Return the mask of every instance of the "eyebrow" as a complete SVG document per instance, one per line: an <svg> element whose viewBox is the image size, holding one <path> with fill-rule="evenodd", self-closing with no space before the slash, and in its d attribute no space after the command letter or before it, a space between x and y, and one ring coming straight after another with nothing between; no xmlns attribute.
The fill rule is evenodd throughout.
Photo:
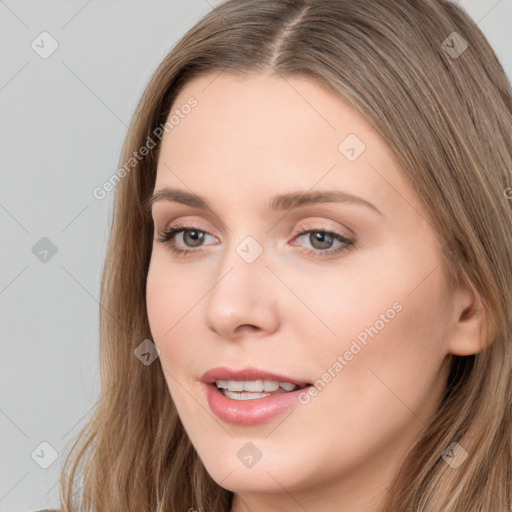
<svg viewBox="0 0 512 512"><path fill-rule="evenodd" d="M272 211L276 211L287 210L301 207L306 205L322 203L344 203L360 205L368 208L382 216L385 216L376 206L361 197L337 190L321 190L317 191L298 191L276 195L272 197L268 204L268 208ZM183 190L164 187L156 192L145 201L145 208L148 213L156 202L162 201L175 202L203 210L211 210L205 199L194 193Z"/></svg>

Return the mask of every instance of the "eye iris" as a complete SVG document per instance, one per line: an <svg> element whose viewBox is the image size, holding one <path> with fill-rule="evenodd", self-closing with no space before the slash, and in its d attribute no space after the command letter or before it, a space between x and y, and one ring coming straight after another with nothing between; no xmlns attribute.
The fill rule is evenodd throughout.
<svg viewBox="0 0 512 512"><path fill-rule="evenodd" d="M204 233L201 232L197 230L184 230L183 239L184 237L184 242L188 245L194 247L200 246L204 238ZM192 240L192 243L189 243L189 240Z"/></svg>
<svg viewBox="0 0 512 512"><path fill-rule="evenodd" d="M328 249L332 243L333 236L327 233L319 232L312 232L309 237L313 247L317 249ZM320 246L314 246L318 240L320 242Z"/></svg>

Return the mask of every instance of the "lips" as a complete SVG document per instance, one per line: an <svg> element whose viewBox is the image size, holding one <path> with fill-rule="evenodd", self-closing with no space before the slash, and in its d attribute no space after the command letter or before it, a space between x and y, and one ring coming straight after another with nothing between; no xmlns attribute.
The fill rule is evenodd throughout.
<svg viewBox="0 0 512 512"><path fill-rule="evenodd" d="M207 371L200 378L210 409L218 418L228 423L243 426L249 426L264 423L281 414L288 409L299 404L299 394L306 392L304 388L312 385L303 379L283 374L279 374L251 367L240 369L232 369L225 367L218 367ZM280 392L268 393L262 393L263 397L258 397L259 393L245 393L241 393L242 398L233 396L231 398L225 395L216 385L216 381L271 381L296 385L298 389L288 392L280 388ZM248 400L249 394L254 395Z"/></svg>
<svg viewBox="0 0 512 512"><path fill-rule="evenodd" d="M301 403L299 399L300 394L306 392L303 388L287 393L272 394L266 397L247 400L234 400L227 397L222 394L215 384L208 384L204 382L200 384L203 386L209 408L219 419L227 423L242 426L253 426L265 423L282 414L291 407L296 407Z"/></svg>
<svg viewBox="0 0 512 512"><path fill-rule="evenodd" d="M249 367L241 369L233 369L225 367L217 367L207 371L201 376L200 381L210 385L217 380L228 380L242 381L265 380L281 382L286 382L297 385L302 388L310 383L308 381L291 376L270 372L252 367Z"/></svg>

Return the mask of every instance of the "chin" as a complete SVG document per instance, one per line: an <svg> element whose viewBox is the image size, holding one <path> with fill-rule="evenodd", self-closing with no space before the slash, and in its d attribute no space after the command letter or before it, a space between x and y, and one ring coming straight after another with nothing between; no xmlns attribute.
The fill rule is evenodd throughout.
<svg viewBox="0 0 512 512"><path fill-rule="evenodd" d="M240 461L235 451L229 463L225 450L222 463L216 456L213 460L202 460L207 471L216 483L227 490L238 493L283 493L283 487L289 490L300 488L300 483L307 476L300 474L295 461L289 461L289 465L283 461L281 453L275 453L277 460L263 457L251 467L247 467Z"/></svg>
<svg viewBox="0 0 512 512"><path fill-rule="evenodd" d="M233 470L229 476L223 475L211 475L215 482L223 488L236 493L251 494L270 494L283 492L283 487L289 490L289 482L285 481L278 472L269 470L269 474L265 470L254 473L252 470Z"/></svg>

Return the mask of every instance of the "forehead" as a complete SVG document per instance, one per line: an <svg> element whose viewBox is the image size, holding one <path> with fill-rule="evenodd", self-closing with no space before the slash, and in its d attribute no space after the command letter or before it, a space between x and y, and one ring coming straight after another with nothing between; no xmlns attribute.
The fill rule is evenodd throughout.
<svg viewBox="0 0 512 512"><path fill-rule="evenodd" d="M371 153L392 160L396 163L394 154L370 123L338 94L327 87L306 77L285 77L252 73L241 74L223 73L210 73L192 80L180 92L174 101L168 120L172 117L171 130L164 134L164 145L179 157L181 150L189 149L193 145L202 150L202 156L209 149L214 149L212 158L237 153L234 142L243 144L243 152L252 147L252 155L264 144L266 150L289 149L290 145L294 146L288 154L290 158L299 153L302 161L306 155L303 147L320 150L331 160L340 156L339 144L350 135L353 141L360 140L367 156ZM188 105L192 97L197 105L192 109ZM194 157L189 151L186 157Z"/></svg>
<svg viewBox="0 0 512 512"><path fill-rule="evenodd" d="M372 132L370 143L384 144L368 121L346 102L341 96L322 84L305 77L285 77L252 73L232 75L228 73L210 74L194 79L182 89L175 100L171 114L185 104L189 98L194 97L198 104L191 113L190 120L182 124L181 128L187 126L200 135L209 130L210 137L215 138L227 132L233 132L238 128L244 128L247 134L269 141L275 140L276 135L325 139L327 144L334 137L335 141L347 128L369 140L368 132ZM173 134L179 137L179 133L186 130L175 129ZM215 125L215 131L210 130Z"/></svg>
<svg viewBox="0 0 512 512"><path fill-rule="evenodd" d="M304 77L283 77L272 75L249 74L209 73L190 82L181 90L170 111L180 121L164 136L158 164L156 189L160 185L185 185L206 196L210 195L205 188L213 183L224 186L225 195L246 194L248 198L282 192L284 188L294 189L329 188L344 188L378 203L403 202L405 197L409 202L416 202L415 193L403 171L395 154L373 127L371 123L339 95L324 85ZM197 102L195 108L183 108L192 98Z"/></svg>

